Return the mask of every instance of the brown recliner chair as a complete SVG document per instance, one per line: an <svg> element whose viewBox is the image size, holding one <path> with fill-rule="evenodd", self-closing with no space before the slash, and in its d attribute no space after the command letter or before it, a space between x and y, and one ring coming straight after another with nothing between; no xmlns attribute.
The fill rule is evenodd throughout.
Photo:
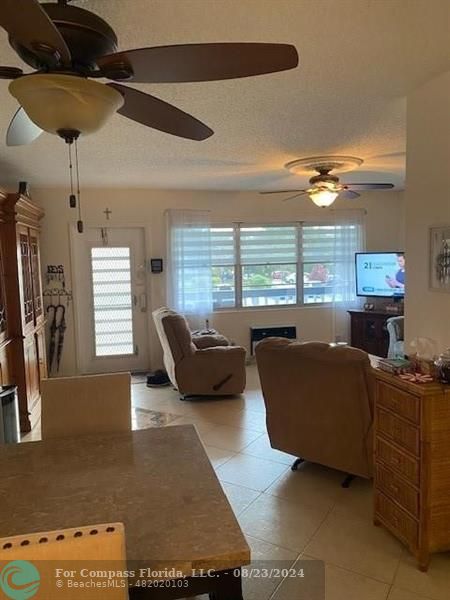
<svg viewBox="0 0 450 600"><path fill-rule="evenodd" d="M198 349L192 340L192 336L185 317L174 311L164 307L153 312L153 317L158 335L163 349L165 367L171 382L183 398L189 396L208 395L233 395L242 393L245 388L246 378L245 363L246 353L245 348L234 346L216 346Z"/></svg>
<svg viewBox="0 0 450 600"><path fill-rule="evenodd" d="M368 354L352 347L333 346L319 342L298 343L279 338L269 338L256 345L256 357L267 414L267 428L272 448L300 457L292 466L293 470L304 460L328 466L349 474L342 486L347 487L354 475L370 478L372 474L373 459L372 454L373 447L372 432L374 383Z"/></svg>

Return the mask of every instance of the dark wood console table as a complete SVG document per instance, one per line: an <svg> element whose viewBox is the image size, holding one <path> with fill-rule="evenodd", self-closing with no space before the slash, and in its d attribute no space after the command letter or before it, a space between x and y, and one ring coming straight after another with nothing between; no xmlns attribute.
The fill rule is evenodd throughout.
<svg viewBox="0 0 450 600"><path fill-rule="evenodd" d="M386 357L388 352L389 342L389 337L386 326L386 322L389 318L401 315L380 310L369 311L359 310L350 310L349 312L351 319L351 346L364 350L370 354L382 357Z"/></svg>

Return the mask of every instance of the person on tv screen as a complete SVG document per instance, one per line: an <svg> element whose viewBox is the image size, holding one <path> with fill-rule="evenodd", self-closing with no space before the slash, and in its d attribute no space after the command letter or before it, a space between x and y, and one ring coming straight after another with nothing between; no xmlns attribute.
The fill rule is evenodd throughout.
<svg viewBox="0 0 450 600"><path fill-rule="evenodd" d="M392 288L399 288L404 290L405 286L405 257L403 253L397 253L397 263L399 268L394 277L387 275L386 280L387 284Z"/></svg>

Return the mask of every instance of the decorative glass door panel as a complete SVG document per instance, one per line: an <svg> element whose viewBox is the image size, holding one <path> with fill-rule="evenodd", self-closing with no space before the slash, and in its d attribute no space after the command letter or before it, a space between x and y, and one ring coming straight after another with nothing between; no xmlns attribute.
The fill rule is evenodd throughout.
<svg viewBox="0 0 450 600"><path fill-rule="evenodd" d="M95 339L95 356L127 355L134 354L135 348L133 334L133 300L131 288L131 275L130 248L124 247L92 247L91 252L91 262L94 316Z"/></svg>

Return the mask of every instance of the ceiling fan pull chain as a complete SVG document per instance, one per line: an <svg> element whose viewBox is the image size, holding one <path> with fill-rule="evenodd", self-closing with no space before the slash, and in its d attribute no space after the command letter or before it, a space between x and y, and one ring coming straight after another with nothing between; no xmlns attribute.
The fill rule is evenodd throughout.
<svg viewBox="0 0 450 600"><path fill-rule="evenodd" d="M83 233L83 228L84 230L81 211L81 195L80 186L79 165L78 150L77 143L77 139L75 139L75 151L76 173L77 194L78 206L78 214L77 229L79 233Z"/></svg>
<svg viewBox="0 0 450 600"><path fill-rule="evenodd" d="M70 208L76 208L77 203L76 201L76 197L74 193L73 177L73 173L72 150L72 146L69 142L68 144L69 167L70 181L70 191L69 204Z"/></svg>

